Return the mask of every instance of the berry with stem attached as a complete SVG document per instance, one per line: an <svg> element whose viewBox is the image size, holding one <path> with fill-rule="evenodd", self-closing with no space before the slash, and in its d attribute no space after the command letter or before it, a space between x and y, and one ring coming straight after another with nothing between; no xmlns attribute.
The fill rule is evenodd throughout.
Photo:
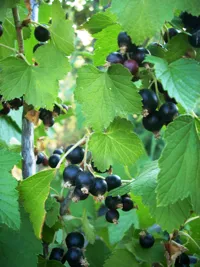
<svg viewBox="0 0 200 267"><path fill-rule="evenodd" d="M56 149L53 151L53 155L54 154L62 155L64 153L63 149L59 148L61 149Z"/></svg>
<svg viewBox="0 0 200 267"><path fill-rule="evenodd" d="M148 114L153 112L154 111L155 111L158 106L158 98L155 92L151 90L147 89L141 89L139 92L140 96L141 94L143 107L144 114L145 114L149 115Z"/></svg>
<svg viewBox="0 0 200 267"><path fill-rule="evenodd" d="M139 67L138 63L134 60L128 59L130 60L126 60L123 65L124 65L124 67L128 69L131 73L133 75L135 75L138 71Z"/></svg>
<svg viewBox="0 0 200 267"><path fill-rule="evenodd" d="M100 200L104 199L103 195L106 193L107 189L107 184L105 180L101 178L95 178L94 181L92 188L90 189L90 193L94 196L98 197L99 201Z"/></svg>
<svg viewBox="0 0 200 267"><path fill-rule="evenodd" d="M77 164L81 163L84 157L84 149L82 147L78 146L70 152L66 157L66 159L70 161L73 164ZM72 145L71 145L67 147L65 152L66 152L71 148L74 146Z"/></svg>
<svg viewBox="0 0 200 267"><path fill-rule="evenodd" d="M105 216L106 217L106 221L110 223L118 224L119 214L119 212L115 209L111 210L108 210Z"/></svg>
<svg viewBox="0 0 200 267"><path fill-rule="evenodd" d="M63 179L65 183L64 186L67 187L75 186L75 182L78 174L81 170L78 166L74 165L70 165L66 167L63 172Z"/></svg>
<svg viewBox="0 0 200 267"><path fill-rule="evenodd" d="M89 192L92 188L94 184L94 177L91 172L85 171L80 172L77 176L76 181L76 187L80 189L83 193L88 194Z"/></svg>
<svg viewBox="0 0 200 267"><path fill-rule="evenodd" d="M78 248L82 249L84 245L84 237L81 233L77 232L72 232L68 234L65 240L66 244L68 248L74 247L78 247Z"/></svg>
<svg viewBox="0 0 200 267"><path fill-rule="evenodd" d="M107 56L106 61L110 63L115 64L120 63L118 64L123 64L124 60L123 56L118 52L115 52L111 53Z"/></svg>
<svg viewBox="0 0 200 267"><path fill-rule="evenodd" d="M72 201L75 202L81 201L87 199L89 195L87 192L87 194L82 192L82 190L76 187L75 188L73 194Z"/></svg>
<svg viewBox="0 0 200 267"><path fill-rule="evenodd" d="M123 206L122 210L126 212L132 210L134 208L134 204L132 200L128 197L126 197L122 199L122 202Z"/></svg>
<svg viewBox="0 0 200 267"><path fill-rule="evenodd" d="M60 261L62 260L64 254L64 250L61 248L53 248L50 255L49 260L53 260Z"/></svg>
<svg viewBox="0 0 200 267"><path fill-rule="evenodd" d="M143 231L140 233L139 242L142 248L151 248L154 244L155 240L153 236L150 234L144 231Z"/></svg>
<svg viewBox="0 0 200 267"><path fill-rule="evenodd" d="M22 105L23 107L23 98L22 97L20 98L16 98L12 100L8 101L8 102L12 109L18 110Z"/></svg>
<svg viewBox="0 0 200 267"><path fill-rule="evenodd" d="M35 29L34 34L35 38L40 42L45 42L49 40L50 38L50 33L48 29L44 27L40 26L37 26Z"/></svg>
<svg viewBox="0 0 200 267"><path fill-rule="evenodd" d="M50 156L48 162L49 162L49 166L52 168L56 168L56 167L60 160L60 155L56 154L52 154L54 155Z"/></svg>
<svg viewBox="0 0 200 267"><path fill-rule="evenodd" d="M121 208L123 207L122 200L121 196L111 197L113 196L107 196L105 200L105 204L107 208L112 209L110 210Z"/></svg>
<svg viewBox="0 0 200 267"><path fill-rule="evenodd" d="M150 114L146 117L143 117L143 120L142 120L144 128L149 131L154 132L158 132L162 128L163 124L162 120L160 116L160 113L158 111L154 111L154 112Z"/></svg>
<svg viewBox="0 0 200 267"><path fill-rule="evenodd" d="M36 163L38 165L43 163L45 158L47 158L45 156L41 151L39 154L38 152Z"/></svg>
<svg viewBox="0 0 200 267"><path fill-rule="evenodd" d="M120 187L122 183L121 180L121 178L117 175L111 175L107 176L105 180L106 180L108 191L112 191L110 190Z"/></svg>
<svg viewBox="0 0 200 267"><path fill-rule="evenodd" d="M150 54L149 50L146 49L142 47L138 47L135 54L132 55L134 56L130 57L135 60L139 65L140 66L142 66L142 62L145 60L146 56L146 55Z"/></svg>
<svg viewBox="0 0 200 267"><path fill-rule="evenodd" d="M81 262L83 261L83 253L81 249L76 247L71 247L73 248L69 248L62 261L62 263L65 263L66 259L67 261L68 262L70 266L74 266L74 267L78 266L82 266Z"/></svg>
<svg viewBox="0 0 200 267"><path fill-rule="evenodd" d="M172 121L173 121L173 120L178 114L178 109L176 105L174 103L170 102L167 102L165 103L160 107L159 111L161 118L164 123L168 123Z"/></svg>
<svg viewBox="0 0 200 267"><path fill-rule="evenodd" d="M128 36L126 32L120 32L118 36L118 44L119 48L123 47L127 47L127 48L131 46L131 40L130 36Z"/></svg>

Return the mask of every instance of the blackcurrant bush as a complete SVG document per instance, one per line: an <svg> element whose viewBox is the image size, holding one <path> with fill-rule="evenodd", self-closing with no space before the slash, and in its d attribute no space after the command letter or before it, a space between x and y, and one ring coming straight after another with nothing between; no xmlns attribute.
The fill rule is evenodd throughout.
<svg viewBox="0 0 200 267"><path fill-rule="evenodd" d="M134 53L133 57L130 58L134 59L139 65L140 66L142 66L142 62L144 61L147 54L150 54L149 50L146 49L142 47L138 47L135 54Z"/></svg>
<svg viewBox="0 0 200 267"><path fill-rule="evenodd" d="M200 48L200 29L199 29L193 33L192 34L191 36L188 36L188 40L191 45L192 46L196 48Z"/></svg>
<svg viewBox="0 0 200 267"><path fill-rule="evenodd" d="M133 60L129 59L131 60L126 60L123 65L125 66L123 67L125 67L133 74L131 75L135 75L138 71L139 67L138 63L134 60Z"/></svg>
<svg viewBox="0 0 200 267"><path fill-rule="evenodd" d="M70 161L73 164L77 164L81 163L84 157L84 149L81 147L79 146L77 147L70 152L66 157L66 159ZM74 145L71 145L67 147L65 152L66 152Z"/></svg>
<svg viewBox="0 0 200 267"><path fill-rule="evenodd" d="M68 187L75 186L75 182L78 174L81 170L78 166L74 165L70 165L66 167L63 172L63 179L65 183L65 187Z"/></svg>
<svg viewBox="0 0 200 267"><path fill-rule="evenodd" d="M110 54L109 54L106 59L106 61L114 64L119 63L119 64L123 64L124 60L123 56L118 52L114 52Z"/></svg>
<svg viewBox="0 0 200 267"><path fill-rule="evenodd" d="M118 223L119 216L119 212L115 209L113 210L108 210L105 216L107 222L113 223L116 224Z"/></svg>
<svg viewBox="0 0 200 267"><path fill-rule="evenodd" d="M55 168L59 162L60 160L60 155L56 154L52 154L54 155L50 156L48 162L49 162L49 166L52 168Z"/></svg>
<svg viewBox="0 0 200 267"><path fill-rule="evenodd" d="M194 29L198 28L200 25L200 16L194 16L186 12L182 12L180 16L180 18L181 18L185 28Z"/></svg>
<svg viewBox="0 0 200 267"><path fill-rule="evenodd" d="M142 248L151 248L154 244L155 240L153 236L150 234L146 232L142 232L140 233L139 242Z"/></svg>
<svg viewBox="0 0 200 267"><path fill-rule="evenodd" d="M184 266L182 265L186 266L184 265L189 266L190 266L189 263L190 265L190 260L187 254L183 253L181 255L177 257L175 264L175 266Z"/></svg>
<svg viewBox="0 0 200 267"><path fill-rule="evenodd" d="M105 204L107 208L112 209L110 210L121 208L123 207L122 200L123 199L119 196L114 197L110 196L107 196L105 200Z"/></svg>
<svg viewBox="0 0 200 267"><path fill-rule="evenodd" d="M118 36L118 46L121 47L125 46L127 47L131 46L131 40L130 36L128 36L126 32L120 32Z"/></svg>
<svg viewBox="0 0 200 267"><path fill-rule="evenodd" d="M0 38L3 34L3 27L1 22L0 25Z"/></svg>
<svg viewBox="0 0 200 267"><path fill-rule="evenodd" d="M65 255L63 260L62 262L63 264L66 259L67 261L68 262L70 266L77 267L81 266L81 262L83 259L83 253L81 249L76 247L72 247L74 248L69 248L66 254Z"/></svg>
<svg viewBox="0 0 200 267"><path fill-rule="evenodd" d="M101 197L106 193L107 189L107 184L105 180L101 178L95 178L94 181L92 188L91 187L90 192L93 196L97 196L99 199L100 200L104 199Z"/></svg>
<svg viewBox="0 0 200 267"><path fill-rule="evenodd" d="M15 98L15 99L8 101L8 102L12 109L18 110L23 104L23 98Z"/></svg>
<svg viewBox="0 0 200 267"><path fill-rule="evenodd" d="M142 98L143 110L148 112L147 113L147 114L151 113L156 110L156 109L158 106L158 98L155 92L151 90L147 89L142 89L139 91L139 95L140 94Z"/></svg>
<svg viewBox="0 0 200 267"><path fill-rule="evenodd" d="M59 148L61 149L56 149L53 151L53 155L54 154L62 155L64 153L63 149Z"/></svg>
<svg viewBox="0 0 200 267"><path fill-rule="evenodd" d="M76 179L76 187L80 189L83 193L88 194L92 187L93 187L94 183L94 177L91 172L85 171L81 171L83 172L79 172Z"/></svg>
<svg viewBox="0 0 200 267"><path fill-rule="evenodd" d="M111 190L121 186L122 182L121 183L121 178L119 176L115 175L110 175L108 176L107 176L105 180L106 180L108 191L112 191Z"/></svg>
<svg viewBox="0 0 200 267"><path fill-rule="evenodd" d="M60 261L62 260L64 254L64 250L61 248L53 248L50 255L49 260L53 260Z"/></svg>
<svg viewBox="0 0 200 267"><path fill-rule="evenodd" d="M154 112L150 114L146 117L143 117L143 120L142 120L144 128L149 131L154 132L158 132L162 128L163 124L160 114L158 111L154 111Z"/></svg>
<svg viewBox="0 0 200 267"><path fill-rule="evenodd" d="M48 29L46 27L45 29L45 24L43 28L42 26L37 26L35 29L34 34L35 38L40 42L45 42L49 40L50 38L50 33Z"/></svg>
<svg viewBox="0 0 200 267"><path fill-rule="evenodd" d="M45 155L41 152L39 154L38 152L36 164L38 165L43 163L44 159L45 159Z"/></svg>
<svg viewBox="0 0 200 267"><path fill-rule="evenodd" d="M171 39L178 34L178 31L174 28L169 28L167 32L165 32L163 38L166 44L169 40L168 39L168 38Z"/></svg>
<svg viewBox="0 0 200 267"><path fill-rule="evenodd" d="M178 114L178 109L176 105L174 103L170 102L168 102L164 103L160 108L159 111L161 118L164 123L166 122L168 123L172 121L173 121L173 120Z"/></svg>
<svg viewBox="0 0 200 267"><path fill-rule="evenodd" d="M134 204L132 200L128 197L124 198L122 200L123 207L122 210L125 211L129 211L133 209L134 208Z"/></svg>
<svg viewBox="0 0 200 267"><path fill-rule="evenodd" d="M87 199L89 195L90 194L83 193L82 190L76 187L75 188L73 194L72 201L75 202L76 202Z"/></svg>
<svg viewBox="0 0 200 267"><path fill-rule="evenodd" d="M44 43L40 43L36 44L33 48L33 53L35 53L38 48L44 45Z"/></svg>
<svg viewBox="0 0 200 267"><path fill-rule="evenodd" d="M81 233L77 232L72 232L68 234L65 240L66 244L68 248L74 247L78 247L78 248L82 249L84 245L84 237Z"/></svg>

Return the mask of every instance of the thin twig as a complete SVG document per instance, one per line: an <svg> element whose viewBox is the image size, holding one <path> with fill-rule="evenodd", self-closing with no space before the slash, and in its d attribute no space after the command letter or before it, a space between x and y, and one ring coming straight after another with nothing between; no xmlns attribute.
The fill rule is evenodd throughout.
<svg viewBox="0 0 200 267"><path fill-rule="evenodd" d="M83 159L84 165L84 172L87 168L87 156L88 148L89 136L86 136L86 141L84 155L84 161Z"/></svg>
<svg viewBox="0 0 200 267"><path fill-rule="evenodd" d="M11 9L13 10L12 11L15 24L17 34L17 38L19 49L19 53L24 54L24 48L23 39L23 35L20 19L18 9L19 8L15 7Z"/></svg>
<svg viewBox="0 0 200 267"><path fill-rule="evenodd" d="M64 200L60 203L60 215L63 216L67 213L69 207L72 200L73 195L74 191L74 187L72 188L70 188L68 193Z"/></svg>

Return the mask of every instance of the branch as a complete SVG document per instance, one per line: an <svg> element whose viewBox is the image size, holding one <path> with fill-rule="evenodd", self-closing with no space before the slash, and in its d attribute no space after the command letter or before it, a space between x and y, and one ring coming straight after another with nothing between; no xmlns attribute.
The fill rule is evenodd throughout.
<svg viewBox="0 0 200 267"><path fill-rule="evenodd" d="M74 188L71 188L68 193L64 200L60 203L60 215L63 216L66 214L70 205L74 191Z"/></svg>
<svg viewBox="0 0 200 267"><path fill-rule="evenodd" d="M17 40L19 48L19 53L24 54L24 48L23 39L23 35L20 19L18 9L19 8L15 7L11 9L13 10L12 11L15 25L17 34Z"/></svg>

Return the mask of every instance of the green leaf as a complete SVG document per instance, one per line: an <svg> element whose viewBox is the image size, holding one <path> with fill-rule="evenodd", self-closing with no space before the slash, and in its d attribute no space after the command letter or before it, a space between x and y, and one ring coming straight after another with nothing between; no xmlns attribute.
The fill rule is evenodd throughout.
<svg viewBox="0 0 200 267"><path fill-rule="evenodd" d="M34 230L35 234L38 238L41 238L41 234L42 228L45 218L46 213L44 205L49 193L50 189L50 184L53 179L55 175L55 170L47 170L38 173L32 176L21 182L20 187L19 185L20 196L23 200L25 210L30 214L30 219L33 225Z"/></svg>
<svg viewBox="0 0 200 267"><path fill-rule="evenodd" d="M89 148L92 153L95 164L98 169L104 171L108 168L115 163L120 163L126 166L131 165L144 153L143 147L141 141L133 131L133 127L131 123L124 119L116 119L109 127L106 132L95 132L91 137L89 143Z"/></svg>
<svg viewBox="0 0 200 267"><path fill-rule="evenodd" d="M37 255L42 253L42 246L40 241L35 238L32 226L28 218L27 214L21 209L21 225L19 231L14 231L6 227L0 228L0 247L1 261L1 265L5 267L13 267L26 266L33 267L37 266Z"/></svg>
<svg viewBox="0 0 200 267"><path fill-rule="evenodd" d="M138 266L139 263L137 262L135 258L129 251L125 250L114 250L113 254L111 256L106 262L104 265L104 267L114 267L118 266L123 267Z"/></svg>
<svg viewBox="0 0 200 267"><path fill-rule="evenodd" d="M42 258L44 257L39 257L38 259L38 263L37 267L64 267L64 266L61 262L54 260L49 260Z"/></svg>
<svg viewBox="0 0 200 267"><path fill-rule="evenodd" d="M2 140L6 142L8 144L14 139L15 139L20 142L21 140L21 136L20 131L18 127L14 121L9 117L7 116L3 116L5 117L0 117L0 140Z"/></svg>
<svg viewBox="0 0 200 267"><path fill-rule="evenodd" d="M65 16L64 11L61 6L61 4L59 0L54 0L53 4L52 5L52 25L49 29L51 33L51 39L52 41L58 49L68 55L70 55L74 50L74 37L73 22L69 20L66 20Z"/></svg>
<svg viewBox="0 0 200 267"><path fill-rule="evenodd" d="M16 38L16 32L15 28L13 24L10 20L6 19L4 22L3 26L4 32L1 38L1 44L3 44L10 47L14 47L14 43ZM10 50L1 46L0 47L0 59L6 58L7 57L13 54L13 51Z"/></svg>
<svg viewBox="0 0 200 267"><path fill-rule="evenodd" d="M93 59L96 66L100 66L105 64L106 60L106 58L111 52L116 51L118 50L117 37L121 29L121 26L117 24L118 25L112 25L104 29L100 32L95 34L93 34L93 36L96 40L94 45L95 51Z"/></svg>
<svg viewBox="0 0 200 267"><path fill-rule="evenodd" d="M89 221L87 217L87 213L86 210L84 210L82 218L82 227L85 234L86 238L89 243L94 244L95 240L95 231L94 227Z"/></svg>
<svg viewBox="0 0 200 267"><path fill-rule="evenodd" d="M61 53L52 46L47 44L41 47L36 51L35 56L36 61L38 64L38 66L31 66L22 60L12 57L4 59L0 63L0 68L2 68L1 77L0 89L5 99L6 100L10 100L15 98L20 97L25 94L24 100L25 100L27 104L31 104L36 107L46 107L52 110L53 104L57 97L59 85L58 84L58 80L62 78L66 74L69 69L69 65L67 60L62 53Z"/></svg>
<svg viewBox="0 0 200 267"><path fill-rule="evenodd" d="M21 158L18 154L9 151L5 149L0 149L0 224L4 224L8 225L11 229L18 230L20 227L20 217L19 210L18 197L18 193L16 189L18 182L17 184L16 178L15 180L9 172L13 167L13 166L18 163Z"/></svg>
<svg viewBox="0 0 200 267"><path fill-rule="evenodd" d="M57 221L58 219L59 214L60 216L59 210L60 212L60 205L55 199L55 198L50 197L46 200L45 207L46 211L47 211L45 223L47 224L47 226L51 228Z"/></svg>
<svg viewBox="0 0 200 267"><path fill-rule="evenodd" d="M199 74L200 70L200 66L198 62L194 60L190 59L180 59L169 64L168 64L166 60L158 58L151 56L147 56L146 61L155 64L155 71L157 79L161 81L164 88L168 93L170 97L174 97L177 101L179 103L186 109L184 110L190 111L194 108L198 98L200 97L200 78Z"/></svg>
<svg viewBox="0 0 200 267"><path fill-rule="evenodd" d="M166 206L174 203L179 200L183 200L189 196L191 197L193 207L196 212L200 213L200 201L197 188L200 188L200 143L198 135L196 131L195 120L190 116L181 116L168 126L165 135L166 145L164 149L161 157L159 161L160 172L158 176L157 197L159 206Z"/></svg>
<svg viewBox="0 0 200 267"><path fill-rule="evenodd" d="M77 83L77 87L75 92L75 96L77 101L82 104L82 108L85 115L87 124L92 127L96 130L101 130L108 127L111 121L113 121L114 117L119 116L125 117L129 114L136 113L141 113L141 107L140 96L138 93L136 88L131 81L132 76L128 70L120 65L121 64L117 64L110 67L107 72L102 72L98 70L98 69L91 65L85 66L80 69L78 73Z"/></svg>
<svg viewBox="0 0 200 267"><path fill-rule="evenodd" d="M108 10L105 11L107 12L100 12L93 15L88 21L83 24L83 28L84 28L90 32L92 34L99 32L111 25L116 24L116 16L113 14Z"/></svg>
<svg viewBox="0 0 200 267"><path fill-rule="evenodd" d="M134 225L135 229L139 227L139 223L137 214L135 209L132 210L128 212L120 211L119 210L120 215L119 222L116 226L116 224L110 224L108 228L109 236L110 243L113 244L117 243L122 240L126 232L129 230L132 225Z"/></svg>

